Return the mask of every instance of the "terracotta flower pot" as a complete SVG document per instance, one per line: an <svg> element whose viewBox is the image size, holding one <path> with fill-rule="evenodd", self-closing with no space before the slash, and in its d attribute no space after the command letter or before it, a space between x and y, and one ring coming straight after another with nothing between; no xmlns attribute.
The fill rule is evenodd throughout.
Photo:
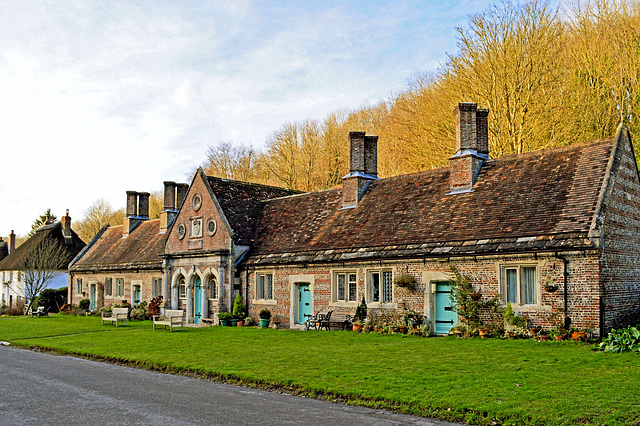
<svg viewBox="0 0 640 426"><path fill-rule="evenodd" d="M487 330L485 329L478 329L478 332L481 338L486 338L487 332Z"/></svg>
<svg viewBox="0 0 640 426"><path fill-rule="evenodd" d="M237 327L244 327L244 322L243 320L239 320L237 323Z"/></svg>
<svg viewBox="0 0 640 426"><path fill-rule="evenodd" d="M352 324L352 330L357 332L358 331L362 329L363 327L363 325L361 324Z"/></svg>

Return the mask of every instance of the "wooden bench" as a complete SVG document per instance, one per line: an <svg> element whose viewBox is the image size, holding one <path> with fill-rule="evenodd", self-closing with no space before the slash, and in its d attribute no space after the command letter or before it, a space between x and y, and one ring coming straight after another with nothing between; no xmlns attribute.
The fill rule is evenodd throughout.
<svg viewBox="0 0 640 426"><path fill-rule="evenodd" d="M165 330L169 326L171 332L173 328L179 326L181 331L183 330L184 320L184 310L165 310L164 316L156 315L153 316L153 330L155 330L157 325L163 325Z"/></svg>
<svg viewBox="0 0 640 426"><path fill-rule="evenodd" d="M112 308L112 312L102 312L102 326L106 322L116 323L115 324L118 328L118 323L123 322L128 325L128 308Z"/></svg>
<svg viewBox="0 0 640 426"><path fill-rule="evenodd" d="M347 314L335 313L334 311L330 311L325 314L317 313L313 316L308 316L305 326L308 330L309 328L330 330L331 327L338 328L342 330L350 330L354 319L351 315Z"/></svg>
<svg viewBox="0 0 640 426"><path fill-rule="evenodd" d="M39 317L48 316L48 310L41 306L36 309L31 309L31 316L34 317Z"/></svg>

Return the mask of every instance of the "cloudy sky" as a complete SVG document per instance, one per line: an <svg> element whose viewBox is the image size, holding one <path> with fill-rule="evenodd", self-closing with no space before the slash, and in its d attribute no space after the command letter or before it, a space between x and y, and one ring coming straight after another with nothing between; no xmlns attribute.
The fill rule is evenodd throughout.
<svg viewBox="0 0 640 426"><path fill-rule="evenodd" d="M224 140L261 148L269 135L288 121L310 118L320 119L333 110L354 108L381 100L404 89L408 81L421 72L436 70L456 48L456 26L465 25L469 16L487 9L490 0L436 1L302 1L138 1L0 0L0 235L6 237L13 228L18 235L27 233L33 220L49 208L60 218L68 208L73 219L80 219L93 200L103 197L117 209L125 204L125 190L159 191L164 180L186 181L189 173L203 162L207 146Z"/></svg>

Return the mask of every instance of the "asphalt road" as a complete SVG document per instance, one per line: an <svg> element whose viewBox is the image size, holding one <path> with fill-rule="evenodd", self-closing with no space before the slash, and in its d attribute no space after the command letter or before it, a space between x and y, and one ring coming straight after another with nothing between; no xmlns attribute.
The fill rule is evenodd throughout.
<svg viewBox="0 0 640 426"><path fill-rule="evenodd" d="M174 375L164 374L63 356L58 356L4 346L0 346L0 425L65 425L74 424L95 425L99 424L120 425L149 424L166 425L219 424L247 425L251 424L270 425L293 424L320 425L384 425L405 424L443 426L449 423L358 407L353 407L305 398L217 383Z"/></svg>

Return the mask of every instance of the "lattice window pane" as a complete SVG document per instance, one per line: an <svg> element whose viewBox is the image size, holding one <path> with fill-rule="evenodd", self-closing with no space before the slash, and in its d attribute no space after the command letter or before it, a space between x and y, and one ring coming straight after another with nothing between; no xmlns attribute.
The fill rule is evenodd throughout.
<svg viewBox="0 0 640 426"><path fill-rule="evenodd" d="M392 275L392 271L384 271L382 274L382 303L391 303L393 299L393 292Z"/></svg>
<svg viewBox="0 0 640 426"><path fill-rule="evenodd" d="M259 275L258 297L258 299L264 299L265 297L265 276L263 275Z"/></svg>
<svg viewBox="0 0 640 426"><path fill-rule="evenodd" d="M371 276L371 282L372 298L372 302L379 302L380 300L380 277L379 273L372 273Z"/></svg>
<svg viewBox="0 0 640 426"><path fill-rule="evenodd" d="M273 299L273 275L266 275L267 279L267 299Z"/></svg>
<svg viewBox="0 0 640 426"><path fill-rule="evenodd" d="M345 289L346 275L344 274L337 274L337 300L345 300Z"/></svg>
<svg viewBox="0 0 640 426"><path fill-rule="evenodd" d="M356 274L349 274L349 301L355 301L357 298L357 278Z"/></svg>

